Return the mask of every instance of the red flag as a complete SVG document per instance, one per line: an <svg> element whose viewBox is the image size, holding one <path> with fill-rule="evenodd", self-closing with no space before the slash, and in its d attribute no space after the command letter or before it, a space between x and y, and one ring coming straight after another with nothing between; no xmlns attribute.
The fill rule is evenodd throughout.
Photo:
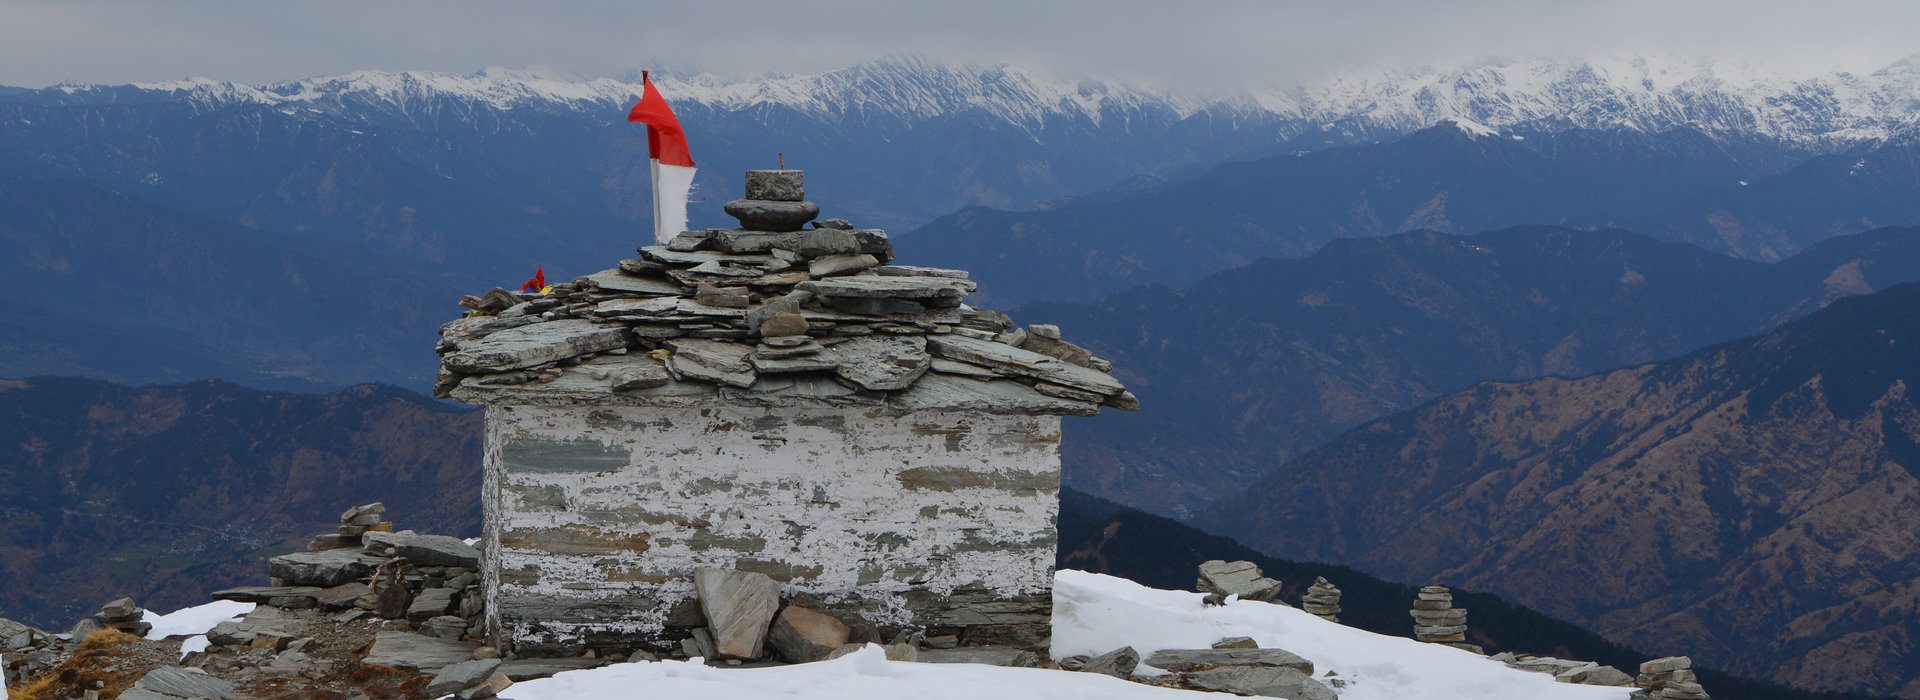
<svg viewBox="0 0 1920 700"><path fill-rule="evenodd" d="M519 291L524 294L538 294L547 286L545 282L543 266L537 267L535 275L524 283Z"/></svg>
<svg viewBox="0 0 1920 700"><path fill-rule="evenodd" d="M627 121L647 123L650 158L664 165L694 167L695 163L691 158L684 131L669 105L643 71L643 95L630 111Z"/></svg>

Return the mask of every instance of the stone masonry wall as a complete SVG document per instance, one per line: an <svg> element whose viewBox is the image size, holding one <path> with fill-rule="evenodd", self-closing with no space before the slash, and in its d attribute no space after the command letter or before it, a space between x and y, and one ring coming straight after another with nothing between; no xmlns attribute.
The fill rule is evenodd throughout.
<svg viewBox="0 0 1920 700"><path fill-rule="evenodd" d="M714 407L701 409L494 406L488 409L485 496L487 624L496 644L524 650L575 650L581 644L613 646L684 639L701 622L692 595L692 571L701 565L759 571L781 582L789 593L804 593L861 610L882 628L928 627L930 634L960 634L961 643L1040 644L1049 622L1059 481L1059 417L925 411L898 417L859 409Z"/></svg>

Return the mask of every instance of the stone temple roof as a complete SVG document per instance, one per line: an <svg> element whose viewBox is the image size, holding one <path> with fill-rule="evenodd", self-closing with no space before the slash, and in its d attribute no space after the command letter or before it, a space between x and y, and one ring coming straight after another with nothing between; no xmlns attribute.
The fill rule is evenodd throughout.
<svg viewBox="0 0 1920 700"><path fill-rule="evenodd" d="M744 227L683 232L662 246L647 246L617 267L554 286L548 295L520 295L501 289L461 300L474 314L442 325L439 395L474 404L698 407L705 405L869 407L899 414L924 410L974 410L1001 413L1093 415L1104 405L1134 411L1138 401L1110 374L1111 364L1060 338L1057 327L1038 325L1016 331L1006 315L962 303L976 287L965 271L895 265L888 235L877 229L857 229L840 219L811 221L818 207L800 197L800 170L749 171L747 198L726 205Z"/></svg>

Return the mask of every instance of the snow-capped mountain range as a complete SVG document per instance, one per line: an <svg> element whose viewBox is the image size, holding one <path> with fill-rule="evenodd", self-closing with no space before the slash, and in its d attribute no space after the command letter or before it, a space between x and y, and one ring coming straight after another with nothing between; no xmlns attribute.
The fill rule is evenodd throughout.
<svg viewBox="0 0 1920 700"><path fill-rule="evenodd" d="M1318 132L1358 139L1407 132L1445 120L1509 130L1580 128L1661 131L1687 126L1710 132L1750 134L1806 143L1852 143L1880 139L1911 126L1920 107L1920 54L1869 73L1835 72L1798 76L1713 61L1634 55L1485 62L1458 68L1379 69L1335 74L1308 84L1251 89L1224 95L1182 94L1118 82L1069 77L1008 65L953 65L915 56L895 56L824 73L728 79L710 75L664 76L655 81L676 104L732 112L781 107L826 120L855 120L867 126L908 125L952 113L978 111L1037 134L1059 120L1098 124L1152 113L1180 121L1202 115L1273 123L1282 139ZM64 84L43 90L80 100L126 98L128 89L212 107L237 103L273 104L340 114L406 116L447 98L497 109L604 111L639 95L639 81L608 78L583 79L548 72L494 68L466 75L417 71L367 71L252 86L201 78L120 86Z"/></svg>

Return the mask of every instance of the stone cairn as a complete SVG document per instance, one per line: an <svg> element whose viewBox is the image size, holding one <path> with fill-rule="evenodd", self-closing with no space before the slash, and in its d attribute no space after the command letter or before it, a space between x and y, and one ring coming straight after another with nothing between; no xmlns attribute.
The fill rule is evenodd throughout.
<svg viewBox="0 0 1920 700"><path fill-rule="evenodd" d="M620 261L617 267L554 286L547 295L522 295L499 289L460 300L471 315L441 326L441 371L435 395L483 405L495 396L562 403L689 399L718 392L742 404L765 398L802 396L832 401L881 402L905 410L989 404L1088 416L1106 406L1137 411L1137 399L1108 374L1112 364L1069 342L1051 325L1015 330L1006 315L961 303L976 287L965 271L890 264L894 251L884 230L856 228L844 219L814 219L819 207L804 200L802 170L749 170L745 198L725 204L742 228L684 231L663 245L641 246L638 258Z"/></svg>
<svg viewBox="0 0 1920 700"><path fill-rule="evenodd" d="M1709 696L1698 682L1697 676L1691 669L1691 659L1685 656L1655 658L1640 665L1640 673L1633 681L1639 689L1631 696L1636 700L1709 700Z"/></svg>
<svg viewBox="0 0 1920 700"><path fill-rule="evenodd" d="M153 626L143 620L145 612L130 598L123 597L108 603L92 616L81 621L72 631L72 636L78 639L82 639L92 632L101 629L112 629L137 636L145 636Z"/></svg>
<svg viewBox="0 0 1920 700"><path fill-rule="evenodd" d="M384 521L385 507L383 503L372 503L352 508L342 513L337 533L322 534L315 537L308 545L309 551L321 551L349 547L360 546L366 532L393 532L393 523Z"/></svg>
<svg viewBox="0 0 1920 700"><path fill-rule="evenodd" d="M1323 577L1316 577L1315 581L1307 590L1302 599L1302 610L1331 622L1338 622L1338 615L1342 610L1340 603L1341 590Z"/></svg>
<svg viewBox="0 0 1920 700"><path fill-rule="evenodd" d="M1421 588L1410 612L1415 621L1414 634L1418 641L1445 644L1477 653L1483 653L1482 648L1465 642L1467 609L1453 608L1451 591L1446 587L1434 585Z"/></svg>

